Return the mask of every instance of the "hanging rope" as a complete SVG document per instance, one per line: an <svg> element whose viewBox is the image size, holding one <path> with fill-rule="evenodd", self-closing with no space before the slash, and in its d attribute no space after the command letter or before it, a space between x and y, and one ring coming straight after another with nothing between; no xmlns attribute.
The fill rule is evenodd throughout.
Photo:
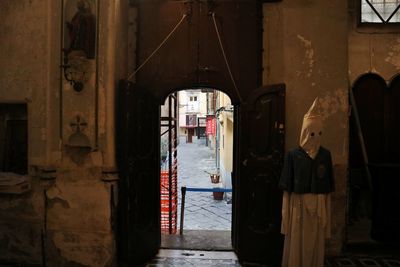
<svg viewBox="0 0 400 267"><path fill-rule="evenodd" d="M183 14L182 18L172 30L160 44L146 59L133 73L129 75L127 79L128 81L132 79L139 70L153 57L157 52L166 42L178 28L182 22L183 22L187 15L185 14Z"/></svg>
<svg viewBox="0 0 400 267"><path fill-rule="evenodd" d="M219 43L227 68L231 79L237 94L240 101L241 102L243 102L238 89L234 78L228 61L226 55L225 50L223 46L221 38L217 24L215 16L215 14L213 11L212 16L213 20Z"/></svg>

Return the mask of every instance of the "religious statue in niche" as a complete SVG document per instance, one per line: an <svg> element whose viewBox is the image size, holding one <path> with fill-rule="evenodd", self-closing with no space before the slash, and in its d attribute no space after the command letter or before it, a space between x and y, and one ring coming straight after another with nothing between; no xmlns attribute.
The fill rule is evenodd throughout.
<svg viewBox="0 0 400 267"><path fill-rule="evenodd" d="M300 146L287 152L279 185L284 190L282 208L282 218L281 233L285 235L284 248L282 262L282 267L324 267L325 243L325 239L331 238L331 198L330 194L335 190L331 156L330 151L320 145L321 141L323 121L320 113L318 109L318 97L304 117L300 138Z"/></svg>
<svg viewBox="0 0 400 267"><path fill-rule="evenodd" d="M88 59L94 59L95 55L95 48L96 26L96 20L95 16L92 12L91 8L91 4L89 0L78 0L76 3L77 10L70 22L66 22L66 24L68 31L70 42L69 46L66 51L68 55L72 51L83 51L85 55Z"/></svg>
<svg viewBox="0 0 400 267"><path fill-rule="evenodd" d="M64 62L63 66L65 79L70 83L75 91L78 92L82 91L85 83L89 80L93 72L91 67L93 64L89 61L95 58L96 21L96 18L91 9L95 6L95 1L91 0L68 0L65 6L65 16L67 20L65 23L64 48Z"/></svg>

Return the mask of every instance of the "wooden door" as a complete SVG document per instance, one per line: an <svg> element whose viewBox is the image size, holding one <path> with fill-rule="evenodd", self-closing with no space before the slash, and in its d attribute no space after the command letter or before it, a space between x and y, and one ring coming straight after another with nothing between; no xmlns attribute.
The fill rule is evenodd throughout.
<svg viewBox="0 0 400 267"><path fill-rule="evenodd" d="M186 1L146 0L132 0L138 6L138 44L137 59L139 64L145 61L171 32L176 27L172 35L157 52L141 69L136 76L137 84L152 91L154 95L159 97L161 103L171 93L171 89L186 88L214 88L224 90L230 97L233 104L237 104L247 97L251 91L261 86L262 62L262 6L260 0ZM217 34L218 28L219 38Z"/></svg>
<svg viewBox="0 0 400 267"><path fill-rule="evenodd" d="M192 128L188 128L188 138L187 143L192 143L192 141L194 134L194 129Z"/></svg>
<svg viewBox="0 0 400 267"><path fill-rule="evenodd" d="M399 245L400 231L399 225L400 221L400 206L396 204L400 202L400 194L397 193L400 186L399 174L400 168L400 157L398 152L400 148L399 133L400 135L400 113L400 74L392 80L387 88L375 88L384 92L384 99L381 113L383 117L382 123L381 136L374 136L375 139L379 139L383 145L382 152L379 156L379 161L371 162L371 169L373 181L372 213L371 220L371 237L381 242L395 245ZM374 102L378 102L379 98L373 98ZM371 113L366 113L365 116L371 116ZM369 125L368 130L374 126Z"/></svg>
<svg viewBox="0 0 400 267"><path fill-rule="evenodd" d="M240 260L244 261L264 263L270 265L280 265L283 242L283 237L280 233L282 192L277 188L282 168L284 152L285 106L285 86L281 84L262 87L254 91L249 97L244 105L239 108L237 123L239 124L239 141L238 158L235 171L240 179L235 179L234 184L235 191L233 216L234 222L233 244Z"/></svg>
<svg viewBox="0 0 400 267"><path fill-rule="evenodd" d="M153 97L147 90L134 86L131 82L121 81L118 90L117 109L117 158L120 177L119 186L118 221L118 252L119 266L134 266L144 263L154 257L158 251L161 237L160 228L160 171L159 140L160 130L159 123L160 117L158 104Z"/></svg>
<svg viewBox="0 0 400 267"><path fill-rule="evenodd" d="M371 226L370 237L383 243L388 243L397 244L400 237L400 231L398 226L400 222L400 209L398 205L392 205L400 202L400 195L396 192L400 185L398 175L400 168L400 159L398 151L400 147L399 137L400 129L399 125L400 119L399 113L400 93L400 76L395 77L388 86L383 78L376 74L369 73L361 77L356 81L352 90L354 94L368 158L369 162L369 168L372 178L372 196L366 200L361 196L365 196L366 175L360 177L364 178L355 186L353 180L353 176L350 174L350 193L352 197L351 207L363 206L357 203L372 203L364 209L368 211L371 209ZM350 158L349 156L350 170L358 167L364 162L361 156L360 141L354 130L355 126L353 122L350 126ZM364 192L362 195L357 192ZM357 213L357 208L353 210Z"/></svg>
<svg viewBox="0 0 400 267"><path fill-rule="evenodd" d="M234 105L239 108L235 112L235 148L234 156L236 160L233 175L234 185L233 222L232 226L233 244L241 260L256 262L274 263L280 261L282 238L279 233L281 196L277 188L283 154L284 100L284 85L257 88L261 85L262 61L262 6L259 0L194 1L132 0L138 7L138 64L145 62L147 58L172 30L177 27L173 35L143 67L136 75L137 84L144 88L148 88L161 104L172 89L207 87L223 89L230 97ZM129 171L121 183L131 181ZM151 140L155 142L152 136L145 136L142 141ZM131 166L121 158L122 166ZM129 255L130 249L126 249L121 255ZM129 208L122 206L129 212L133 213ZM132 197L125 195L121 199ZM139 109L137 114L144 114ZM132 156L126 151L125 156ZM127 124L126 129L133 128ZM138 243L147 241L139 239ZM158 171L158 167L153 168Z"/></svg>
<svg viewBox="0 0 400 267"><path fill-rule="evenodd" d="M384 142L383 138L384 130L384 97L387 87L385 81L379 76L375 74L367 74L358 79L353 88L353 92L358 112L368 158L370 163L378 163L384 161ZM351 167L360 167L363 163L360 144L355 127L355 121L354 114L352 114L351 134L350 139L350 156L349 158Z"/></svg>
<svg viewBox="0 0 400 267"><path fill-rule="evenodd" d="M400 73L392 80L389 86L385 95L384 108L384 131L385 153L385 162L391 163L400 164L400 137L399 139L400 133Z"/></svg>

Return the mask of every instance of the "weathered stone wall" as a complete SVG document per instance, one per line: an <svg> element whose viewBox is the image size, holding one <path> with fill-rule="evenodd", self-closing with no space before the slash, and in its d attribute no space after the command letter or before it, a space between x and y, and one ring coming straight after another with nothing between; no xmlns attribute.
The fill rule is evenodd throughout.
<svg viewBox="0 0 400 267"><path fill-rule="evenodd" d="M115 185L111 182L105 182L100 179L102 176L102 170L98 167L93 167L89 158L84 166L78 167L66 157L64 164L57 171L57 176L54 182L50 185L46 191L46 234L45 239L46 261L49 266L113 266L115 259L115 245L112 226L112 222L115 221L115 200L111 197L115 195Z"/></svg>
<svg viewBox="0 0 400 267"><path fill-rule="evenodd" d="M93 64L98 64L97 76L85 90L91 91L86 94L69 92L72 99L67 99L67 94L63 94L64 99L63 126L68 129L70 119L75 114L87 114L87 128L92 130L87 133L92 145L91 150L85 152L83 148L69 148L63 147L62 159L58 165L56 181L46 192L48 202L46 247L48 255L47 260L50 265L73 266L111 266L116 264L116 247L114 234L116 198L117 193L115 168L114 122L114 105L115 91L118 79L127 77L127 50L126 45L127 33L129 25L127 21L129 8L127 1L109 1L100 3L98 31L98 56ZM64 91L69 88L64 85Z"/></svg>
<svg viewBox="0 0 400 267"><path fill-rule="evenodd" d="M322 144L332 152L336 184L336 191L333 195L333 214L332 237L328 244L328 254L338 254L344 241L345 221L347 167L348 149L348 104L347 100L348 84L347 6L346 1L310 0L286 0L281 2L264 4L264 31L263 84L286 83L286 148L289 149L298 145L303 116L311 105L315 97L319 97L322 102L324 121L324 128Z"/></svg>
<svg viewBox="0 0 400 267"><path fill-rule="evenodd" d="M0 195L0 261L38 264L42 264L42 242L44 223L45 200L42 186L38 180L34 179L31 184L32 188L31 192L21 196L5 195Z"/></svg>
<svg viewBox="0 0 400 267"><path fill-rule="evenodd" d="M29 159L29 172L32 183L32 191L22 195L0 195L0 261L16 262L52 266L113 266L116 262L116 253L114 233L115 213L117 190L115 168L114 121L114 96L118 78L126 78L134 63L134 57L127 58L127 54L134 55L135 31L128 35L128 29L134 29L136 11L128 5L128 1L101 1L99 9L92 9L100 17L98 27L98 56L91 62L92 74L83 91L77 94L64 79L60 67L62 60L62 27L63 1L46 0L0 0L0 16L3 22L0 26L0 102L20 102L28 104ZM70 124L77 115L81 115L87 124L84 131L89 140L90 148L68 146L69 138L74 131ZM64 0L64 7L71 1L75 6L77 0Z"/></svg>

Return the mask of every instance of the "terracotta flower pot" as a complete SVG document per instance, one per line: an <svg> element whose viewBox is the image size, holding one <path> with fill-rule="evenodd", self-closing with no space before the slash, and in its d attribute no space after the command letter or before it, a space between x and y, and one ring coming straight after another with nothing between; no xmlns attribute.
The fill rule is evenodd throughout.
<svg viewBox="0 0 400 267"><path fill-rule="evenodd" d="M224 192L213 192L213 196L214 200L223 200L223 198Z"/></svg>

